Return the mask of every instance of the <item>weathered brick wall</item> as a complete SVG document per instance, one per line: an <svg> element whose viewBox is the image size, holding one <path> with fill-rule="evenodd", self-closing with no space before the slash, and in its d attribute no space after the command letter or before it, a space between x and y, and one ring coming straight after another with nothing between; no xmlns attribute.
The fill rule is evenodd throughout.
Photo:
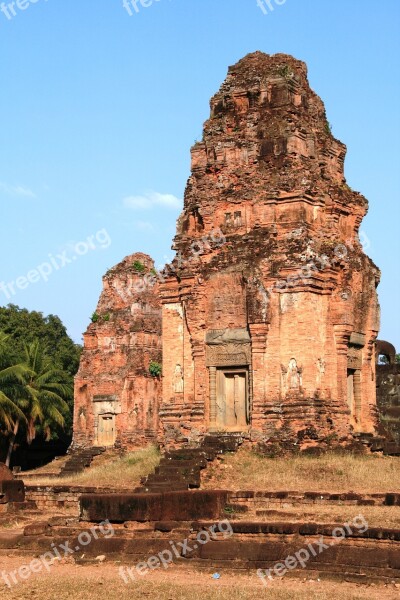
<svg viewBox="0 0 400 600"><path fill-rule="evenodd" d="M142 446L157 437L159 402L161 391L160 378L150 376L149 368L151 362L161 363L161 308L156 285L148 285L153 280L154 262L145 254L133 254L109 271L103 278L103 289L96 311L95 321L90 324L84 336L84 348L78 373L75 380L74 447L97 445L101 446L114 444L128 448ZM111 425L105 423L112 431L106 438L102 432L102 418L111 421Z"/></svg>
<svg viewBox="0 0 400 600"><path fill-rule="evenodd" d="M84 335L85 346L75 388L74 446L109 445L110 428L112 444L134 448L158 437L160 443L197 440L207 431L237 431L255 441L279 441L289 447L351 444L354 433L376 433L377 422L374 344L379 327L379 310L376 289L380 276L379 270L364 252L357 233L369 204L362 195L349 189L344 174L345 145L332 136L322 100L309 87L306 64L284 54L270 56L256 51L229 69L227 78L211 101L211 114L204 126L203 139L192 147L192 168L174 243L177 254L160 285L140 285L142 279L153 271L154 262L144 254L131 255L105 275L96 318ZM163 349L163 382L149 376L149 361L161 361L161 344ZM138 272L133 263L143 263L144 272ZM245 410L239 403L245 389Z"/></svg>
<svg viewBox="0 0 400 600"><path fill-rule="evenodd" d="M248 372L249 434L254 441L273 438L301 446L350 442L353 432L374 433L376 429L376 406L374 342L380 325L376 288L381 273L364 253L357 234L368 205L365 198L348 187L344 175L345 146L331 135L322 100L309 88L306 65L286 55L269 56L259 52L249 55L229 70L227 78L211 101L211 116L204 126L203 139L192 148L192 171L185 194L184 210L178 221L174 247L178 253L169 279L160 288L163 305L164 386L161 435L195 438L212 427L223 402L219 394L221 368L241 367ZM183 366L184 389L189 382L189 394L173 394L174 374ZM209 347L218 332L222 340L217 350ZM223 243L215 244L215 230L222 232ZM246 330L251 337L250 350L246 343ZM214 368L210 354L217 354ZM200 245L202 252L193 252Z"/></svg>
<svg viewBox="0 0 400 600"><path fill-rule="evenodd" d="M380 433L386 435L389 440L391 439L400 446L400 364L382 365L378 364L376 368L377 372L377 402L380 420Z"/></svg>
<svg viewBox="0 0 400 600"><path fill-rule="evenodd" d="M58 512L78 517L80 512L80 499L83 494L100 494L109 493L113 491L107 488L68 486L30 485L26 485L26 500L35 502L38 509L44 512Z"/></svg>

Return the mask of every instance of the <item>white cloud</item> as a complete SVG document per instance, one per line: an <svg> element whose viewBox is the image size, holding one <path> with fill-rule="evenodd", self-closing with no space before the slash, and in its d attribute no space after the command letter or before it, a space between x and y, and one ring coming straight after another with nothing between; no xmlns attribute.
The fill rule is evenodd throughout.
<svg viewBox="0 0 400 600"><path fill-rule="evenodd" d="M10 185L6 183L0 181L0 191L8 195L17 196L27 197L32 198L36 198L36 194L30 189L24 186L20 185Z"/></svg>
<svg viewBox="0 0 400 600"><path fill-rule="evenodd" d="M124 207L135 210L148 210L157 207L162 207L172 209L177 209L182 207L182 201L172 194L163 194L153 191L149 191L141 195L137 195L125 197L123 200Z"/></svg>

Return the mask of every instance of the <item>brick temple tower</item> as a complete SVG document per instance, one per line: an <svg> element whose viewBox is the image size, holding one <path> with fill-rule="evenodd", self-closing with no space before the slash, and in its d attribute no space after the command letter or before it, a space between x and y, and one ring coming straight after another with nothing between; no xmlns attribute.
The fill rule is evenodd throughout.
<svg viewBox="0 0 400 600"><path fill-rule="evenodd" d="M207 431L242 432L254 440L274 439L303 446L334 441L344 443L354 433L374 433L376 421L376 400L374 343L379 327L379 311L376 289L381 273L364 253L358 237L359 226L368 209L367 199L350 189L344 177L345 146L332 136L322 101L309 87L306 64L286 55L267 55L256 51L229 69L227 78L211 102L211 116L204 126L203 139L192 147L192 171L186 189L183 211L178 221L174 247L177 253L166 281L159 287L162 301L163 398L160 410L160 438L170 440L195 439Z"/></svg>
<svg viewBox="0 0 400 600"><path fill-rule="evenodd" d="M159 378L152 377L148 367L153 362L161 362L161 309L157 285L148 286L144 283L154 269L154 262L148 255L137 253L126 258L103 276L103 289L91 323L84 335L84 347L78 372L75 378L74 421L73 447L108 446L137 447L156 440L158 431L158 418L161 383Z"/></svg>

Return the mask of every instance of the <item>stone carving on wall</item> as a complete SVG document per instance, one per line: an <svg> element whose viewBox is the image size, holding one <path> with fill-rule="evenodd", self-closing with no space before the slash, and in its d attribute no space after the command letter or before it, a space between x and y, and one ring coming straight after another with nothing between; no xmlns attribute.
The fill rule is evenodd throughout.
<svg viewBox="0 0 400 600"><path fill-rule="evenodd" d="M182 368L180 364L177 364L175 368L173 386L173 391L176 393L183 393L184 389L184 385L183 374Z"/></svg>
<svg viewBox="0 0 400 600"><path fill-rule="evenodd" d="M317 367L316 384L317 389L321 384L326 371L326 360L323 358L319 358L317 361Z"/></svg>
<svg viewBox="0 0 400 600"><path fill-rule="evenodd" d="M321 358L319 358L317 362L318 369L320 374L323 375L325 374L326 367L326 363L325 359Z"/></svg>
<svg viewBox="0 0 400 600"><path fill-rule="evenodd" d="M235 329L211 330L206 333L206 360L207 366L242 366L251 364L251 340L247 329L241 328Z"/></svg>
<svg viewBox="0 0 400 600"><path fill-rule="evenodd" d="M86 418L85 409L82 407L79 411L79 426L81 430L85 430L86 428L87 419Z"/></svg>
<svg viewBox="0 0 400 600"><path fill-rule="evenodd" d="M348 352L348 364L347 368L350 369L358 370L362 368L362 348L351 345L349 345Z"/></svg>
<svg viewBox="0 0 400 600"><path fill-rule="evenodd" d="M302 383L302 367L297 365L297 362L295 358L292 358L289 362L288 366L282 365L281 366L283 384L283 388L286 392L300 390Z"/></svg>

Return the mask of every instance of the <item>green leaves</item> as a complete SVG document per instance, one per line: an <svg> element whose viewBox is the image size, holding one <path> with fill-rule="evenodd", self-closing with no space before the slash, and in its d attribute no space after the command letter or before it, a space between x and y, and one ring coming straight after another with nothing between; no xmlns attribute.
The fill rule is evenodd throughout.
<svg viewBox="0 0 400 600"><path fill-rule="evenodd" d="M149 366L149 373L154 377L160 377L162 373L162 366L160 363L153 361L152 361Z"/></svg>
<svg viewBox="0 0 400 600"><path fill-rule="evenodd" d="M25 438L29 443L38 435L42 435L47 440L58 437L66 430L71 431L73 406L73 378L78 369L81 348L69 338L63 325L59 318L53 315L45 317L40 313L28 311L13 305L6 307L0 307L0 434L9 435L10 453L17 434L19 439Z"/></svg>

